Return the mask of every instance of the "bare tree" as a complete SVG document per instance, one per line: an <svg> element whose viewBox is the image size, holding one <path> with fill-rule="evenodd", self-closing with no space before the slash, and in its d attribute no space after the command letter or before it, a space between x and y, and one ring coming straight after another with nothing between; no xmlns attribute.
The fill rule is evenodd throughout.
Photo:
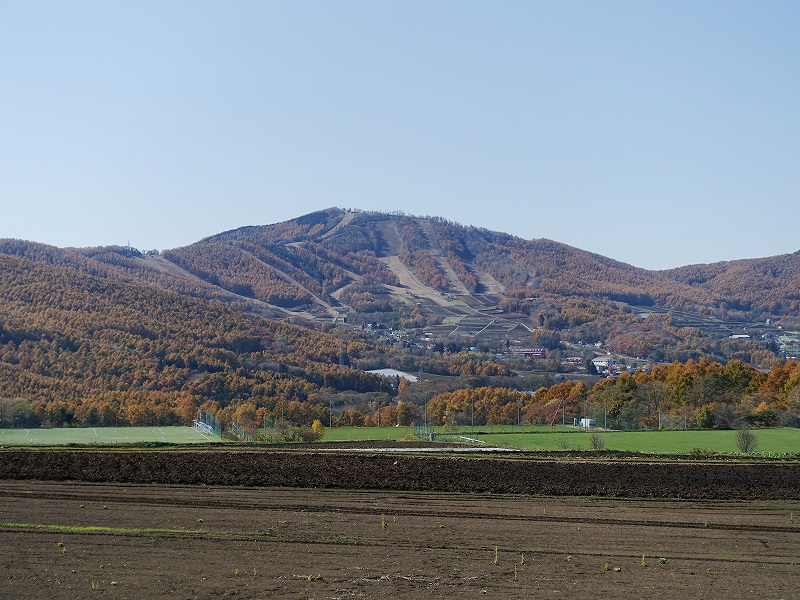
<svg viewBox="0 0 800 600"><path fill-rule="evenodd" d="M736 433L736 443L739 449L743 453L750 453L754 451L757 445L757 438L755 434L747 423L742 423Z"/></svg>

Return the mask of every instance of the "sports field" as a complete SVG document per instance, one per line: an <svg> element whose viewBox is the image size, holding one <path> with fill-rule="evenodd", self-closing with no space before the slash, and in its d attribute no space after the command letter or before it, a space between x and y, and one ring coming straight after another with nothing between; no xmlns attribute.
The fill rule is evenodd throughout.
<svg viewBox="0 0 800 600"><path fill-rule="evenodd" d="M72 444L96 444L100 445L117 444L130 444L152 442L160 442L180 444L205 443L219 441L219 439L198 433L191 427L100 427L94 428L19 429L0 429L0 445L31 445L56 446Z"/></svg>
<svg viewBox="0 0 800 600"><path fill-rule="evenodd" d="M695 430L682 431L665 430L661 431L597 431L608 450L666 454L687 454L696 449L727 454L739 452L735 439L736 430ZM490 426L462 427L458 432L461 436L482 441L487 445L509 447L525 450L589 450L591 433L572 427L524 426ZM415 432L414 427L346 427L326 429L324 441L391 440L409 439ZM800 429L791 428L753 429L757 439L756 454L800 454ZM442 428L437 426L436 431L443 434Z"/></svg>
<svg viewBox="0 0 800 600"><path fill-rule="evenodd" d="M686 455L696 449L729 454L739 452L736 442L736 430L720 430L680 431L664 430L662 431L624 431L598 432L607 450L611 450L665 454L677 453ZM518 433L477 435L474 437L491 445L509 446L525 450L590 450L590 433L573 430L572 432L524 433ZM775 428L773 429L754 429L757 441L756 454L800 454L800 429L792 428Z"/></svg>

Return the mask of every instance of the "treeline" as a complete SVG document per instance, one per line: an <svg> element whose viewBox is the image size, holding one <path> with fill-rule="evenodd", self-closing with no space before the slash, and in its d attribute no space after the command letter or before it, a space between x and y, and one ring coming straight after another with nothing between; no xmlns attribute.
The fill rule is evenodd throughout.
<svg viewBox="0 0 800 600"><path fill-rule="evenodd" d="M429 422L439 425L474 423L478 425L514 424L519 421L526 424L572 423L575 418L592 418L602 427L629 429L669 427L674 428L733 428L743 421L762 426L784 425L800 427L800 363L792 362L777 366L767 373L735 360L724 365L715 362L691 361L657 366L650 374L642 372L603 380L588 388L581 382L567 381L529 393L507 388L484 387L447 392L434 397L426 404Z"/></svg>

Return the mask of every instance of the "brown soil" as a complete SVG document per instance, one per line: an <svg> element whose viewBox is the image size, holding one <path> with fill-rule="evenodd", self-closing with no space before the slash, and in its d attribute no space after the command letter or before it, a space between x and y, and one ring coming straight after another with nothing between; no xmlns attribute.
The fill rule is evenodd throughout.
<svg viewBox="0 0 800 600"><path fill-rule="evenodd" d="M423 491L509 493L520 494L702 499L800 499L800 464L792 462L739 463L651 462L628 460L549 460L524 457L478 457L307 451L195 451L8 450L0 452L0 479L43 480L66 480L90 482L184 484Z"/></svg>
<svg viewBox="0 0 800 600"><path fill-rule="evenodd" d="M797 501L678 501L548 497L455 493L37 482L0 480L0 598L52 599L57 598L259 598L336 599L365 598L578 598L800 598L800 527L791 516L800 512Z"/></svg>

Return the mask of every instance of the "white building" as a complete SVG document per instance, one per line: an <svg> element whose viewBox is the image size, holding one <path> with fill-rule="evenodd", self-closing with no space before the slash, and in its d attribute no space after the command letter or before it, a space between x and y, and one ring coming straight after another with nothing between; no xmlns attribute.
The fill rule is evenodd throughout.
<svg viewBox="0 0 800 600"><path fill-rule="evenodd" d="M602 355L596 357L592 359L592 363L599 372L606 371L610 370L610 368L618 366L618 361L611 355Z"/></svg>

